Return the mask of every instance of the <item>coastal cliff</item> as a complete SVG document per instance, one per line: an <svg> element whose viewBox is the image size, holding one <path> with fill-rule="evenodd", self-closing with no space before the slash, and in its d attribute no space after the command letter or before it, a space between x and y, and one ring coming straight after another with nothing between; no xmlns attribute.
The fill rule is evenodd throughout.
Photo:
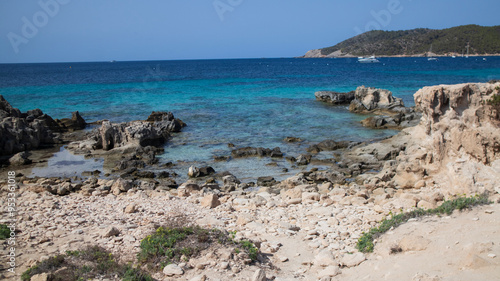
<svg viewBox="0 0 500 281"><path fill-rule="evenodd" d="M388 157L383 170L377 175L366 181L377 186L388 186L405 189L427 186L438 187L445 194L475 194L487 191L493 194L498 187L500 171L500 121L498 117L498 108L492 105L490 101L500 93L500 83L493 83L473 84L466 84L425 87L416 92L414 96L417 109L422 112L422 117L420 122L417 126L405 129L397 135L380 143L372 144L354 149L350 155L363 158L370 149L374 149L380 152L384 148L391 147L392 157Z"/></svg>
<svg viewBox="0 0 500 281"><path fill-rule="evenodd" d="M303 56L304 58L369 56L373 55L382 56L423 56L436 55L443 56L460 55L467 52L467 45L469 45L469 51L470 55L487 55L500 54L500 26L485 27L476 25L465 25L441 30L437 30L421 28L412 30L390 31L385 31L375 30L366 32L341 42L333 46L319 49L310 50Z"/></svg>

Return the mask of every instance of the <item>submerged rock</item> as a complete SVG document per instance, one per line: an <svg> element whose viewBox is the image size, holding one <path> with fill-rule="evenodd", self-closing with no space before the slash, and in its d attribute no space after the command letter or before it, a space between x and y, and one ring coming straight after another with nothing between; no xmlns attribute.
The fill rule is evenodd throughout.
<svg viewBox="0 0 500 281"><path fill-rule="evenodd" d="M258 147L260 148L250 147L246 147L242 148L236 149L231 152L232 157L236 158L251 157L256 157L254 156L263 157L276 157L278 158L283 157L283 153L281 151L279 147L273 149Z"/></svg>

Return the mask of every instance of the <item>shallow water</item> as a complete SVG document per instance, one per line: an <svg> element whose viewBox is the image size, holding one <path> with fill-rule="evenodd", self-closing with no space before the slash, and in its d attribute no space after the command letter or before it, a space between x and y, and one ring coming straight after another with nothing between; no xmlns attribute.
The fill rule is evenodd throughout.
<svg viewBox="0 0 500 281"><path fill-rule="evenodd" d="M277 166L267 166L271 159L246 159L212 163L213 156L230 155L231 150L226 144L231 143L238 147L251 146L271 148L278 147L288 156L298 156L308 145L327 139L362 141L386 137L397 133L391 130L372 130L361 127L359 121L368 116L350 114L345 106L332 106L314 100L314 92L320 90L350 91L361 85L390 89L409 106L413 105L413 93L423 86L472 82L485 82L492 79L500 79L500 58L490 56L486 62L480 58L441 58L436 62L430 62L425 58L381 58L381 64L358 64L355 59L261 59L87 63L31 64L18 64L0 65L0 92L14 106L24 111L39 108L55 118L69 117L72 111L78 110L88 122L105 119L117 122L144 119L154 110L170 111L189 125L180 133L176 134L166 146L166 153L160 156L162 162L173 162L179 165L173 170L184 176L189 165L211 165L218 171L228 170L241 178L251 180L258 176L273 175L284 177L295 172L285 160L277 160ZM72 160L66 163L57 160L49 162L47 171L38 169L37 173L52 173L60 175L95 168L86 160ZM287 136L299 137L305 141L300 144L289 144L282 141ZM289 168L289 173L282 172L283 168Z"/></svg>

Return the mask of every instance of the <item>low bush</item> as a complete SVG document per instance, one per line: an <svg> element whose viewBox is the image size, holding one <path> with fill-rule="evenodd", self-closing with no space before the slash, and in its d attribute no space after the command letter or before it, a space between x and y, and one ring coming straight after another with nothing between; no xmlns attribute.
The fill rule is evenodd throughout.
<svg viewBox="0 0 500 281"><path fill-rule="evenodd" d="M368 232L363 234L358 240L356 247L360 252L373 252L374 248L374 240L381 235L389 230L398 226L408 221L409 219L431 215L440 215L445 214L450 215L455 210L462 210L473 207L473 206L489 204L491 203L486 194L469 197L461 197L451 200L444 201L443 204L436 208L427 210L419 208L408 212L396 215L392 215L390 219L384 219L378 226L373 228Z"/></svg>
<svg viewBox="0 0 500 281"><path fill-rule="evenodd" d="M117 276L121 278L125 281L153 281L150 275L129 265L120 264L116 261L116 257L109 252L102 248L97 246L93 246L79 251L67 251L66 254L52 257L33 266L24 272L20 278L24 281L31 280L32 276L43 273L51 273L53 281L79 281L97 278L113 278Z"/></svg>
<svg viewBox="0 0 500 281"><path fill-rule="evenodd" d="M227 232L216 229L205 229L198 226L191 226L187 227L159 227L153 234L149 235L142 240L140 246L141 250L138 254L138 262L146 264L155 269L162 268L170 263L180 261L183 257L187 260L192 257L196 257L200 252L210 247L215 243L235 247L236 252L242 251L246 252L251 260L257 260L258 250L253 243L247 240L235 241L234 236Z"/></svg>

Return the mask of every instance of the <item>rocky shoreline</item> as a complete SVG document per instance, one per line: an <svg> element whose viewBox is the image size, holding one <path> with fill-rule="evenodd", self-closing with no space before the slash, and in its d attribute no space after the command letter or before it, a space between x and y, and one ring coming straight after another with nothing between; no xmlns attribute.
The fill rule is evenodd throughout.
<svg viewBox="0 0 500 281"><path fill-rule="evenodd" d="M236 231L236 239L249 239L258 247L261 254L256 262L250 262L233 248L209 248L197 256L177 264L175 273L151 272L155 280L281 280L351 280L353 274L350 269L377 262L377 254L359 253L355 246L362 234L390 215L417 208L432 209L457 196L487 193L497 207L500 202L500 134L498 108L488 102L500 92L500 82L480 84L443 85L423 88L415 94L415 108L407 108L387 90L360 87L353 93L316 93L316 99L337 104L349 104L350 111L357 114L383 114L369 117L375 128L404 128L396 136L374 143L354 143L329 140L310 146L304 154L292 159L277 148L234 148L230 157L284 157L298 165L308 165L320 151L332 151L338 153L329 170L308 169L280 182L270 177L261 177L253 184L242 183L229 172L217 172L209 167L193 167L188 170L191 180L178 184L169 172L151 172L152 167L162 170L169 167L159 166L156 157L173 132L179 132L185 124L168 112L153 112L147 120L115 124L105 121L100 126L68 144L69 150L87 157L104 157L106 168L112 171L106 179L92 175L84 179L29 178L18 172L16 177L18 210L17 240L18 262L15 277L3 269L2 278L17 281L22 272L40 260L88 245L96 244L119 255L124 262L134 262L143 238L177 217L184 225L195 224L204 227ZM23 124L22 131L32 132L22 142L29 143L39 136L42 144L55 144L57 128L79 129L83 123L76 112L71 120L56 122L40 112L21 114L2 99L3 120L9 133L14 132L8 124ZM474 263L466 269L483 276L499 267L498 259L483 260L481 268ZM3 167L3 174L29 163L29 156L18 155L22 160ZM8 184L4 181L1 189L3 206L7 205ZM490 246L485 251L500 254L498 247ZM413 278L416 272L409 272L405 279ZM29 150L40 146L24 146ZM12 148L5 142L4 149ZM14 148L5 154L17 152Z"/></svg>

